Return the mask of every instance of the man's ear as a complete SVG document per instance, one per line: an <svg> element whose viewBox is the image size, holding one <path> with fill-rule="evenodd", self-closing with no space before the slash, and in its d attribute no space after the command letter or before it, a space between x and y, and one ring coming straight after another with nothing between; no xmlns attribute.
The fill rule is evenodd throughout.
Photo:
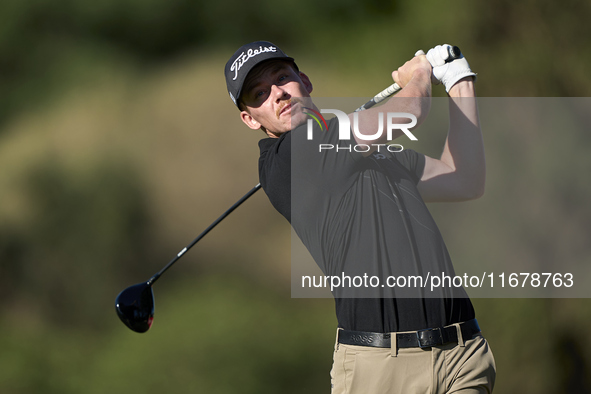
<svg viewBox="0 0 591 394"><path fill-rule="evenodd" d="M261 123L260 123L254 119L254 117L246 111L241 111L240 116L242 121L250 128L254 130L260 129L261 127Z"/></svg>
<svg viewBox="0 0 591 394"><path fill-rule="evenodd" d="M313 91L313 86L310 80L307 75L302 72L299 72L300 79L301 79L303 83L306 88L307 92L310 93Z"/></svg>

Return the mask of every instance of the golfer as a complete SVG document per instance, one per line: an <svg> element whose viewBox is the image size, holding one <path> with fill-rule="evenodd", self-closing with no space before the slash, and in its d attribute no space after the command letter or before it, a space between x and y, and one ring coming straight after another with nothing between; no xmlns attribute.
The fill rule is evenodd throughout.
<svg viewBox="0 0 591 394"><path fill-rule="evenodd" d="M393 80L403 89L381 107L313 123L310 116L321 112L310 99L313 88L311 79L299 69L294 60L270 42L258 41L240 47L225 65L227 89L245 124L253 130L262 130L267 136L260 141L259 175L261 183L273 206L288 220L325 275L352 277L362 275L417 278L430 274L453 274L453 266L442 237L425 204L434 201L463 201L480 197L484 193L485 173L484 149L475 100L474 75L464 56L446 63L447 45L436 46L425 55L418 54L392 73ZM338 326L331 373L332 393L405 393L491 393L494 385L495 367L493 355L476 322L474 307L462 287L447 286L429 294L422 288L353 288L334 289ZM409 149L392 150L384 143L413 131L400 127L377 133L384 125L421 124L429 112L432 83L443 84L449 96L449 129L441 158L432 158ZM384 121L380 114L394 114ZM325 151L319 150L319 146L336 148Z"/></svg>

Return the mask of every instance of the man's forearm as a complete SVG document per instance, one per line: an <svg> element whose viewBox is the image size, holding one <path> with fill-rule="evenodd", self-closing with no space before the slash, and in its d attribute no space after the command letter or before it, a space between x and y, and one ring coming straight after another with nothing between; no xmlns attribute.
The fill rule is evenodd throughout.
<svg viewBox="0 0 591 394"><path fill-rule="evenodd" d="M450 126L441 160L455 171L461 181L462 189L467 198L477 198L484 193L486 171L483 138L480 125L475 94L473 78L469 77L459 82L449 90L450 101L449 105L450 119Z"/></svg>
<svg viewBox="0 0 591 394"><path fill-rule="evenodd" d="M417 70L413 75L413 77L405 87L394 97L390 99L388 103L392 109L387 107L383 109L393 113L395 110L399 112L406 112L411 113L417 117L418 125L426 118L430 110L432 90L431 79L431 74L423 71L425 70ZM397 108L404 108L404 110L400 110Z"/></svg>
<svg viewBox="0 0 591 394"><path fill-rule="evenodd" d="M449 96L453 98L466 97L476 97L473 78L469 77L461 80L452 87L449 92Z"/></svg>

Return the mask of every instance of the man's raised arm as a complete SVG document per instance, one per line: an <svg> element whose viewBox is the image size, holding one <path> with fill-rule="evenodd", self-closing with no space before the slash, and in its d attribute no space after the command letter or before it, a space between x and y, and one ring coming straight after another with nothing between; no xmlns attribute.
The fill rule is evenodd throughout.
<svg viewBox="0 0 591 394"><path fill-rule="evenodd" d="M422 178L418 185L419 190L425 202L444 201L461 201L475 199L483 195L485 186L485 154L474 89L474 74L470 69L466 60L462 57L450 63L434 67L433 74L446 88L450 97L449 104L450 123L448 133L442 155L438 160L427 156ZM433 64L438 64L431 59Z"/></svg>

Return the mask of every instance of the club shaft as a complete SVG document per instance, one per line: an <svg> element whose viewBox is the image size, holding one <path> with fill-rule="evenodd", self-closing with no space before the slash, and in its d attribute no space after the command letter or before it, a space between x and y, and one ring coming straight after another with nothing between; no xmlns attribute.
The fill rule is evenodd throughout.
<svg viewBox="0 0 591 394"><path fill-rule="evenodd" d="M190 249L209 232L227 216L245 201L255 193L262 187L260 183L254 187L239 200L226 211L208 227L200 234L188 245L184 248L163 268L148 281L148 285L151 285L167 270Z"/></svg>

